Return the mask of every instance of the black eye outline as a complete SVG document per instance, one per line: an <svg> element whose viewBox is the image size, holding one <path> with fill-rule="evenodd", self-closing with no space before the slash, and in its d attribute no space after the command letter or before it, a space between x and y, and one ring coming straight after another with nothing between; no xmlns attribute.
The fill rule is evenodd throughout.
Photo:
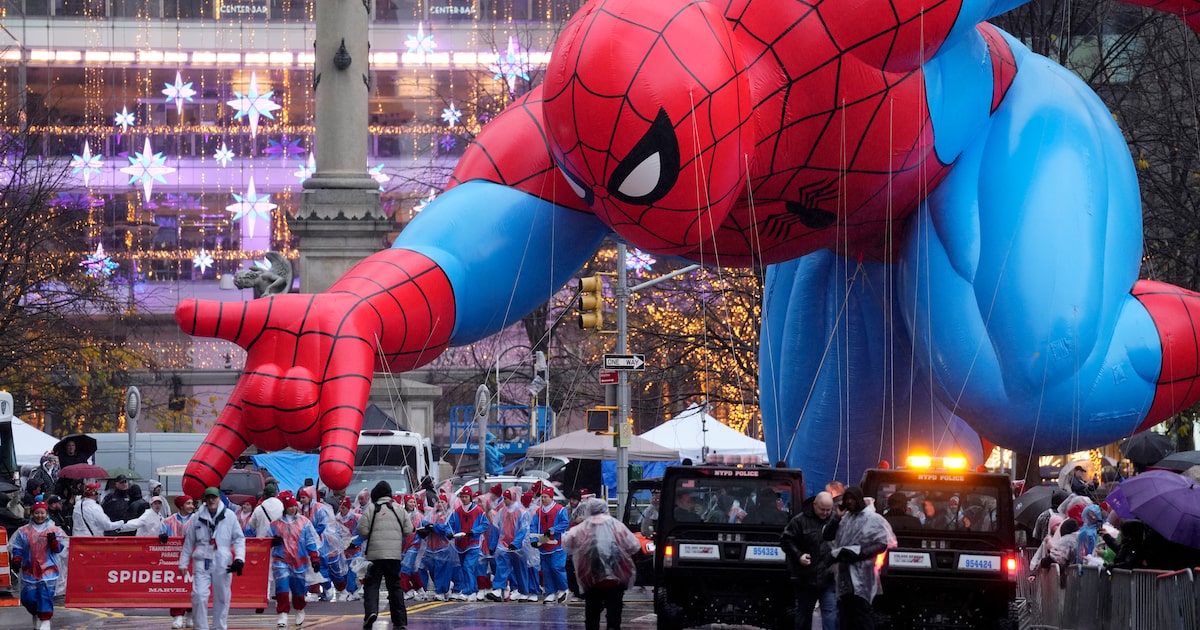
<svg viewBox="0 0 1200 630"><path fill-rule="evenodd" d="M680 172L680 152L674 128L664 108L661 108L647 131L613 172L607 186L607 190L612 197L625 203L649 205L663 198L674 187ZM629 196L619 191L621 187L635 170L655 154L659 154L659 170L657 184L648 194L637 196Z"/></svg>
<svg viewBox="0 0 1200 630"><path fill-rule="evenodd" d="M583 184L580 178L576 176L560 162L556 160L556 164L560 172L561 172L575 194L580 197L587 206L592 206L594 202L594 193L590 186Z"/></svg>

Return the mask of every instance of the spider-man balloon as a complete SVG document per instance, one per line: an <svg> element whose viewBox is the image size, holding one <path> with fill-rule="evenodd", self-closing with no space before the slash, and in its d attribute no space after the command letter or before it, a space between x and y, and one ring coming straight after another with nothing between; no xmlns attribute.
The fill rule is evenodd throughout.
<svg viewBox="0 0 1200 630"><path fill-rule="evenodd" d="M909 448L980 453L979 437L1020 451L1059 452L1115 441L1191 405L1198 399L1197 295L1173 286L1138 280L1141 247L1140 202L1129 150L1101 101L1075 76L983 21L1023 0L841 0L821 2L595 0L578 11L557 42L544 83L488 125L457 167L450 188L405 229L392 249L370 256L323 294L277 296L235 305L189 301L178 306L177 319L187 332L230 339L249 349L246 370L218 424L187 470L184 490L194 494L215 483L250 442L264 449L321 447L320 477L332 488L346 487L373 369L407 370L426 363L449 345L473 342L516 320L561 287L611 233L644 250L716 265L768 265L761 354L762 419L772 457L805 468L811 479L852 478L861 469ZM1200 3L1192 0L1133 0L1195 19Z"/></svg>

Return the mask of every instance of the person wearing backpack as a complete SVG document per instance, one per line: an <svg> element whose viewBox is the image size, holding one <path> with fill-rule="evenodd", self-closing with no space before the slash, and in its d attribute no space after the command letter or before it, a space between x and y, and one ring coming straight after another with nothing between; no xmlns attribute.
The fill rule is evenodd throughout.
<svg viewBox="0 0 1200 630"><path fill-rule="evenodd" d="M407 630L407 613L399 579L404 551L403 545L405 538L413 533L414 529L406 511L401 506L398 510L391 496L392 490L387 481L379 481L370 493L373 508L364 509L357 525L357 534L363 539L364 555L371 563L364 580L364 629L370 629L378 617L380 582L384 582L388 591L392 630Z"/></svg>

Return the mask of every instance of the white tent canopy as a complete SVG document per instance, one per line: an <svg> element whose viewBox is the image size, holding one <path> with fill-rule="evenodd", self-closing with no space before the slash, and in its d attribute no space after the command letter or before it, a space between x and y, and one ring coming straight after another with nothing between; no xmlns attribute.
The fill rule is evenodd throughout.
<svg viewBox="0 0 1200 630"><path fill-rule="evenodd" d="M609 435L600 435L584 430L580 430L563 435L529 448L526 453L526 457L536 457L557 456L580 459L616 460L617 450L613 445L613 437ZM682 458L676 450L651 442L635 435L628 450L628 459L632 461L678 461Z"/></svg>
<svg viewBox="0 0 1200 630"><path fill-rule="evenodd" d="M12 421L12 428L17 461L17 465L38 465L43 454L53 448L59 439L41 431L18 418L14 417Z"/></svg>
<svg viewBox="0 0 1200 630"><path fill-rule="evenodd" d="M710 462L715 456L760 457L764 462L767 458L767 451L765 443L745 435L719 421L706 413L700 405L692 404L689 408L674 418L653 429L642 434L643 438L678 451L682 457L692 458L697 464L704 461L702 455L703 449L707 444Z"/></svg>

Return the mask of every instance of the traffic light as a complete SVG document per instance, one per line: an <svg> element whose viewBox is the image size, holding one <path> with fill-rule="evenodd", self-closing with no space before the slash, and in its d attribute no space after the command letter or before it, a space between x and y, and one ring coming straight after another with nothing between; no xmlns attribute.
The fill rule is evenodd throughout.
<svg viewBox="0 0 1200 630"><path fill-rule="evenodd" d="M602 331L604 322L604 302L602 294L603 290L602 276L598 273L591 276L579 278L580 300L579 326L585 330Z"/></svg>
<svg viewBox="0 0 1200 630"><path fill-rule="evenodd" d="M611 414L618 408L609 406L601 406L588 409L586 416L586 430L595 433L611 433L612 429L611 424Z"/></svg>

